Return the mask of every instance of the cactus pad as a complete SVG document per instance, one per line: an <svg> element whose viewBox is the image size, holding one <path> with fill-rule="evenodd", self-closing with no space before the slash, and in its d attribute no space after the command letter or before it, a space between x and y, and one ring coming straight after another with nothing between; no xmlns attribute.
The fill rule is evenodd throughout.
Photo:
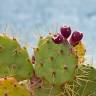
<svg viewBox="0 0 96 96"><path fill-rule="evenodd" d="M21 48L17 41L15 41L17 40L13 38L13 40L8 37L4 35L5 36L0 36L0 77L13 76L17 78L15 79L22 80L28 78L30 78L33 72L32 73L33 69L32 65L31 63L29 59L29 58L26 48Z"/></svg>
<svg viewBox="0 0 96 96"><path fill-rule="evenodd" d="M0 81L0 96L31 96L28 90L23 86L19 85L15 79L11 77L7 78L1 78Z"/></svg>
<svg viewBox="0 0 96 96"><path fill-rule="evenodd" d="M67 82L72 80L74 77L74 73L78 62L76 57L71 49L71 47L67 41L68 40L64 40L63 43L59 44L55 44L53 41L51 36L50 35L48 36L47 37L43 39L44 38L41 38L38 44L38 48L34 49L35 60L36 64L35 67L35 71L37 76L42 78L42 79L47 81L48 82L52 84L60 85Z"/></svg>

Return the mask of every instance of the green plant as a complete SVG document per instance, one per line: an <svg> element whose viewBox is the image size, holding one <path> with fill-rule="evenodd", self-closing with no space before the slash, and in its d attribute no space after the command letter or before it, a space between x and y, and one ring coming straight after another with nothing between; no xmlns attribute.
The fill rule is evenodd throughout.
<svg viewBox="0 0 96 96"><path fill-rule="evenodd" d="M23 48L22 49L15 38L13 38L13 40L7 36L5 34L4 36L0 36L0 77L12 76L16 78L18 80L22 80L27 79L31 77L33 73L33 69L32 64L29 58L27 51L25 47Z"/></svg>
<svg viewBox="0 0 96 96"><path fill-rule="evenodd" d="M7 77L9 78L5 77L7 78L1 78L0 81L0 96L31 96L29 91L22 85L22 86L18 84L18 82L12 77Z"/></svg>
<svg viewBox="0 0 96 96"><path fill-rule="evenodd" d="M85 47L84 47L82 42L81 40L83 36L83 33L79 32L73 32L73 34L71 35L71 29L70 27L65 26L60 29L61 33L51 34L45 37L40 37L39 41L36 49L35 47L33 51L34 55L32 57L32 62L29 58L28 53L25 47L21 49L21 47L15 38L12 39L5 35L4 36L0 36L0 96L95 96L96 94L96 79L95 74L96 76L96 70L94 67L87 65L84 64ZM27 80L27 82L21 81L23 80ZM70 34L71 36L71 37L69 39Z"/></svg>

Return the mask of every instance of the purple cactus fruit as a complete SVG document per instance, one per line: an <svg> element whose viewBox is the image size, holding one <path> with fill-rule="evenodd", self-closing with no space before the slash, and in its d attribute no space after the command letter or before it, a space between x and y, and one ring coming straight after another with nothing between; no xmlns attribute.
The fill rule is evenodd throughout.
<svg viewBox="0 0 96 96"><path fill-rule="evenodd" d="M71 28L68 26L63 26L65 27L61 27L60 31L61 31L62 36L66 39L71 35Z"/></svg>
<svg viewBox="0 0 96 96"><path fill-rule="evenodd" d="M81 40L83 37L83 33L75 31L75 33L74 31L69 41L72 46L76 46Z"/></svg>
<svg viewBox="0 0 96 96"><path fill-rule="evenodd" d="M35 64L35 56L32 56L32 64Z"/></svg>
<svg viewBox="0 0 96 96"><path fill-rule="evenodd" d="M76 41L80 41L82 39L83 35L83 33L75 31L74 33L73 31L72 37L71 35L72 40Z"/></svg>
<svg viewBox="0 0 96 96"><path fill-rule="evenodd" d="M63 41L63 36L61 34L57 33L58 34L53 35L52 39L55 44L61 44Z"/></svg>

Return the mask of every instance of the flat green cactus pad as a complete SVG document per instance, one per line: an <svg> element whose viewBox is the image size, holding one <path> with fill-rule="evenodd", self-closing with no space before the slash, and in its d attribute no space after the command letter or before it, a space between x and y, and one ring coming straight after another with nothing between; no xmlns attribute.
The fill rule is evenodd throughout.
<svg viewBox="0 0 96 96"><path fill-rule="evenodd" d="M76 57L73 52L72 53L71 47L67 41L66 39L62 44L56 44L52 41L51 36L46 37L45 39L41 38L38 44L38 48L34 49L34 53L36 61L35 69L36 75L42 78L48 82L52 84L60 85L62 84L70 81L73 80L74 76L74 73L76 68L77 62L78 62Z"/></svg>
<svg viewBox="0 0 96 96"><path fill-rule="evenodd" d="M26 48L21 48L17 41L15 40L17 39L13 39L13 40L6 36L0 36L0 77L11 76L13 76L17 78L15 79L21 80L26 79L31 77L33 73L33 68L30 60L29 59L29 58Z"/></svg>

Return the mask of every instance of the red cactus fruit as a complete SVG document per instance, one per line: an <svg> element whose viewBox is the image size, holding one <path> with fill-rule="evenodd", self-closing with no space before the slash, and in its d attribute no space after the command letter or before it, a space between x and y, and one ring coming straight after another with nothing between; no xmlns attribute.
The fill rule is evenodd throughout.
<svg viewBox="0 0 96 96"><path fill-rule="evenodd" d="M65 27L61 27L60 31L61 31L62 36L66 39L71 35L71 28L68 26L63 26Z"/></svg>
<svg viewBox="0 0 96 96"><path fill-rule="evenodd" d="M63 41L63 36L61 34L57 33L58 34L53 35L52 39L55 44L61 44Z"/></svg>
<svg viewBox="0 0 96 96"><path fill-rule="evenodd" d="M74 31L69 41L72 46L76 46L81 40L83 37L83 33L75 31Z"/></svg>

